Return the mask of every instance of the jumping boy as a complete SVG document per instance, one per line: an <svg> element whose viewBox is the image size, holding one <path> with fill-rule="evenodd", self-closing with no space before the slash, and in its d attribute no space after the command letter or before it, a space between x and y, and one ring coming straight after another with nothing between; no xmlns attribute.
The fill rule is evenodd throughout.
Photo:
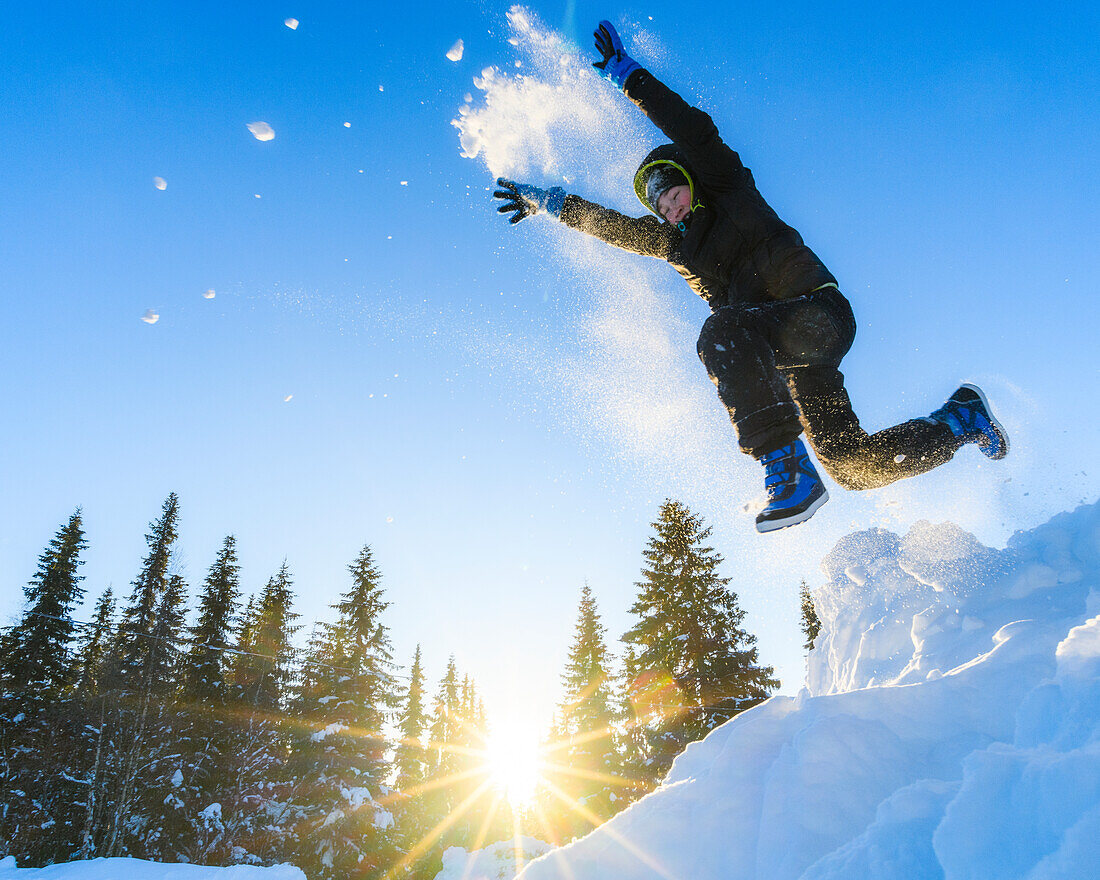
<svg viewBox="0 0 1100 880"><path fill-rule="evenodd" d="M876 488L932 469L948 461L963 444L974 442L988 459L1001 459L1008 453L1008 438L979 387L965 383L932 415L868 434L854 413L838 367L853 343L856 326L850 305L823 263L763 199L739 156L722 141L710 116L692 107L629 56L611 23L603 20L594 34L601 60L593 63L673 142L651 151L634 174L634 189L641 203L654 214L634 219L555 188L545 189L500 178L496 198L506 201L498 210L511 215L511 224L544 210L569 226L621 248L668 261L713 309L699 336L698 352L737 431L740 448L764 464L767 504L755 519L758 531L767 532L804 522L826 502L828 494L801 439L803 429L823 469L841 486L851 489Z"/></svg>

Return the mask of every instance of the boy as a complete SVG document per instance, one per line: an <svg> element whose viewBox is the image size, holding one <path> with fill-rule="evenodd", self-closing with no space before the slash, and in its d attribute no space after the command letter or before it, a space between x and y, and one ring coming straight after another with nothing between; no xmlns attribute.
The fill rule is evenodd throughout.
<svg viewBox="0 0 1100 880"><path fill-rule="evenodd" d="M629 56L611 23L602 21L594 35L601 60L594 62L672 142L649 153L633 178L637 198L655 215L633 219L555 188L547 190L501 178L495 197L506 202L497 210L512 214L511 224L544 210L569 226L630 251L668 261L713 308L699 338L698 352L736 429L740 448L764 464L767 504L755 520L761 533L807 521L829 497L800 436L804 430L824 470L839 484L850 489L874 488L933 469L949 460L962 445L972 442L991 460L1005 457L1009 441L980 388L965 383L932 415L868 434L855 416L838 367L853 342L856 327L851 308L834 277L793 228L782 221L757 190L751 173L720 137L710 116L685 102Z"/></svg>

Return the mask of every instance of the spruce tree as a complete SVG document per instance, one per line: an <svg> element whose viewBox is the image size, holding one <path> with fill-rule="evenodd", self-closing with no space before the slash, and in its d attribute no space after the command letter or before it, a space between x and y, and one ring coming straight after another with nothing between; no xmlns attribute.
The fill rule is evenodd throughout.
<svg viewBox="0 0 1100 880"><path fill-rule="evenodd" d="M159 842L150 843L149 838L156 835L160 826L159 805L152 805L173 741L168 701L176 687L184 610L185 586L182 577L171 573L172 556L177 535L179 512L178 497L172 492L162 506L160 517L152 523L146 538L149 549L120 620L102 678L104 725L100 730L101 766L96 783L103 789L92 794L100 810L86 830L85 852L101 856L119 856L134 852L155 855Z"/></svg>
<svg viewBox="0 0 1100 880"><path fill-rule="evenodd" d="M70 609L82 596L79 553L86 547L79 508L56 534L38 560L38 569L24 589L28 605L19 622L0 638L0 673L4 685L0 697L0 840L5 854L15 855L21 864L42 865L72 852L78 838L83 788L79 783L82 770L84 716L80 705L71 700L72 665L70 644L75 628Z"/></svg>
<svg viewBox="0 0 1100 880"><path fill-rule="evenodd" d="M114 615L116 603L112 588L108 587L101 595L95 606L90 624L86 626L75 655L72 676L75 694L87 699L97 696L100 691L100 683L105 659L114 634Z"/></svg>
<svg viewBox="0 0 1100 880"><path fill-rule="evenodd" d="M353 584L333 607L339 614L335 624L324 624L312 644L303 681L309 683L309 692L303 695L301 713L311 735L298 747L298 764L314 782L310 801L317 818L302 837L303 855L319 878L345 877L353 873L374 873L393 863L395 852L392 815L377 802L390 794L385 782L391 769L385 757L389 746L384 729L398 705L389 634L381 619L389 604L384 598L381 575L368 545L348 567Z"/></svg>
<svg viewBox="0 0 1100 880"><path fill-rule="evenodd" d="M821 622L817 614L813 599L805 580L802 580L800 587L801 626L805 639L803 647L808 651L813 650L814 642L821 630Z"/></svg>
<svg viewBox="0 0 1100 880"><path fill-rule="evenodd" d="M421 646L417 644L410 673L410 682L406 691L403 708L398 723L399 740L395 750L394 763L396 771L395 787L402 792L408 792L423 784L427 770L427 752L423 741L428 722L428 716L424 702L425 696L425 676L422 664Z"/></svg>
<svg viewBox="0 0 1100 880"><path fill-rule="evenodd" d="M227 676L229 647L236 617L239 592L238 567L234 537L228 535L208 572L199 598L197 622L190 629L189 648L184 662L177 723L176 749L178 756L170 781L171 788L164 802L174 808L166 814L166 838L173 846L168 856L203 863L218 853L225 827L219 814L217 823L213 821L210 805L221 801L232 773L232 764L237 760L232 723L226 711L229 700Z"/></svg>
<svg viewBox="0 0 1100 880"><path fill-rule="evenodd" d="M83 597L82 578L77 571L82 562L78 556L86 546L81 512L78 508L60 529L39 558L37 571L24 589L27 606L20 623L6 633L2 641L0 664L0 681L7 690L20 694L26 711L34 711L56 700L69 683L71 668L70 653L75 624L71 616L72 607Z"/></svg>
<svg viewBox="0 0 1100 880"><path fill-rule="evenodd" d="M617 717L610 656L605 640L606 628L601 624L595 598L586 583L582 589L573 641L562 677L563 699L560 707L559 740L548 747L545 771L549 782L555 788L546 812L551 817L562 816L561 838L568 838L608 818L616 811L622 785L618 781L622 768L615 732ZM563 796L573 802L573 807L559 803Z"/></svg>
<svg viewBox="0 0 1100 880"><path fill-rule="evenodd" d="M653 780L661 779L676 755L690 742L742 711L764 700L778 684L771 667L759 667L754 637L742 628L745 613L728 585L730 580L717 574L723 558L706 544L712 530L678 501L665 501L644 555L645 562L637 600L630 610L638 619L622 640L637 646L636 675L630 685L646 735L648 752L647 768Z"/></svg>
<svg viewBox="0 0 1100 880"><path fill-rule="evenodd" d="M289 686L295 671L292 644L298 615L291 610L293 591L287 562L267 583L258 598L251 596L238 619L237 640L230 653L227 692L227 712L232 721L227 752L235 757L228 765L217 811L209 810L201 817L204 824L196 842L203 861L266 863L288 859L295 848L295 826L306 817L300 803L301 792L307 788L307 780L296 778L290 764L290 751L300 738L283 712L290 700Z"/></svg>
<svg viewBox="0 0 1100 880"><path fill-rule="evenodd" d="M160 518L151 524L146 539L149 549L120 620L109 666L108 686L127 695L139 693L146 687L163 684L152 680L158 668L163 666L154 634L157 624L157 612L168 589L173 546L177 538L179 503L176 493L171 493L163 504Z"/></svg>
<svg viewBox="0 0 1100 880"><path fill-rule="evenodd" d="M231 535L225 538L222 546L206 577L198 603L198 619L190 631L191 645L187 657L182 696L185 701L217 708L226 702L228 661L226 650L230 646L240 593L238 564L235 538Z"/></svg>
<svg viewBox="0 0 1100 880"><path fill-rule="evenodd" d="M300 616L291 610L294 597L288 564L284 561L277 573L268 580L254 609L252 618L245 621L235 682L244 702L258 710L275 713L284 707L292 674L295 654L292 641L299 628L293 623Z"/></svg>

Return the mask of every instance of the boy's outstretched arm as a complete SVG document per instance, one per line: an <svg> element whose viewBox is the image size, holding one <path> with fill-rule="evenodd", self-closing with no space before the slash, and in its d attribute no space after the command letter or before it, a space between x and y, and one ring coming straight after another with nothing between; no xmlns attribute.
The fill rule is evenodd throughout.
<svg viewBox="0 0 1100 880"><path fill-rule="evenodd" d="M512 213L509 222L513 224L541 212L549 213L570 227L598 238L614 246L636 253L667 260L676 243L676 236L670 227L651 215L640 218L633 218L565 192L559 187L547 189L498 177L497 183L499 188L493 195L504 203L497 209L501 213Z"/></svg>
<svg viewBox="0 0 1100 880"><path fill-rule="evenodd" d="M701 184L714 193L727 190L740 182L744 171L739 155L723 142L711 117L703 111L690 105L627 54L619 36L610 22L600 21L594 34L596 48L602 59L592 64L621 89L674 144L682 150Z"/></svg>

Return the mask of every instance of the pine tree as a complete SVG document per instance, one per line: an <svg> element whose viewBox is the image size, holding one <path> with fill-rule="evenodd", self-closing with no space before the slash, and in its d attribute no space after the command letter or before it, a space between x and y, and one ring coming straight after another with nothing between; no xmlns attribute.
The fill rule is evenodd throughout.
<svg viewBox="0 0 1100 880"><path fill-rule="evenodd" d="M802 580L800 587L801 626L805 639L803 647L808 651L813 650L814 642L821 630L821 622L817 614L813 599L805 580Z"/></svg>
<svg viewBox="0 0 1100 880"><path fill-rule="evenodd" d="M81 772L83 715L71 701L72 666L70 644L76 625L71 616L71 608L82 596L79 553L86 547L79 508L56 534L38 560L38 568L24 590L28 605L19 622L0 637L0 677L4 686L0 698L0 840L4 852L16 856L22 864L46 864L59 853L70 854L78 835L83 791L77 781Z"/></svg>
<svg viewBox="0 0 1100 880"><path fill-rule="evenodd" d="M75 627L71 614L72 607L84 596L77 570L82 563L78 556L86 546L81 512L78 508L56 535L39 558L38 569L24 590L28 606L19 624L5 634L0 649L0 681L7 690L20 694L25 711L34 711L55 701L70 682L70 645Z"/></svg>
<svg viewBox="0 0 1100 880"><path fill-rule="evenodd" d="M392 864L395 854L391 814L376 802L390 793L384 783L391 769L384 755L389 747L383 729L396 708L397 699L388 629L380 619L390 604L384 600L381 577L369 547L364 547L349 568L353 585L333 607L339 613L336 623L323 625L311 645L302 682L309 684L299 709L312 734L297 747L300 774L304 771L315 782L310 800L317 818L303 836L303 854L318 877L345 877L355 873L372 873Z"/></svg>
<svg viewBox="0 0 1100 880"><path fill-rule="evenodd" d="M114 626L115 598L112 590L109 586L101 595L95 606L90 624L86 627L75 656L72 677L75 693L89 700L99 694L103 665L114 634Z"/></svg>
<svg viewBox="0 0 1100 880"><path fill-rule="evenodd" d="M638 619L622 640L638 647L636 676L630 685L639 720L644 723L648 750L648 770L654 780L662 778L676 755L689 743L740 712L764 700L777 685L772 668L758 666L755 638L742 628L745 612L739 607L736 594L728 588L729 580L717 574L723 558L706 544L711 531L680 502L666 500L653 527L657 533L648 541L638 598L630 610Z"/></svg>
<svg viewBox="0 0 1100 880"><path fill-rule="evenodd" d="M560 706L559 739L547 748L546 774L548 783L553 786L545 812L552 817L561 817L560 838L566 839L603 821L616 811L622 785L618 781L622 768L615 733L617 718L609 653L605 640L606 629L601 623L595 599L586 583L582 590L573 642L562 678L563 700ZM563 797L572 803L561 804Z"/></svg>
<svg viewBox="0 0 1100 880"><path fill-rule="evenodd" d="M246 618L242 631L240 662L237 667L235 684L240 691L244 702L260 711L275 713L284 707L295 654L291 640L299 628L293 622L300 616L291 611L294 595L288 566L285 560L279 570L266 584L251 619Z"/></svg>
<svg viewBox="0 0 1100 880"><path fill-rule="evenodd" d="M198 604L198 619L190 631L191 645L187 659L183 695L185 701L215 707L223 705L227 699L227 659L226 650L230 645L240 592L238 563L235 538L231 535L226 537L220 550L206 577Z"/></svg>
<svg viewBox="0 0 1100 880"><path fill-rule="evenodd" d="M108 686L125 694L137 693L149 686L156 687L161 683L151 680L158 667L164 666L160 661L160 646L153 636L157 624L157 610L168 588L173 545L177 538L179 503L175 493L171 493L163 504L161 517L151 525L146 538L149 550L139 575L132 584L133 589L127 605L123 610L109 664Z"/></svg>
<svg viewBox="0 0 1100 880"><path fill-rule="evenodd" d="M91 795L99 811L86 826L84 852L104 856L131 854L135 846L141 854L155 854L158 843L148 841L161 823L156 804L150 813L150 802L159 785L173 742L168 702L176 687L184 611L185 585L181 576L170 573L179 515L178 497L172 492L164 502L160 517L152 523L146 538L149 549L119 623L111 651L105 663L102 684L103 723L98 732L100 760L95 784L102 788Z"/></svg>
<svg viewBox="0 0 1100 880"><path fill-rule="evenodd" d="M396 771L395 785L399 791L408 792L418 787L424 781L427 769L427 753L423 739L428 723L428 717L424 703L425 693L424 689L425 679L422 663L421 646L417 644L410 673L410 682L405 694L404 705L398 721L399 740L395 750L394 763Z"/></svg>
<svg viewBox="0 0 1100 880"><path fill-rule="evenodd" d="M230 644L239 596L238 567L234 537L228 536L209 570L200 595L198 620L190 630L190 645L184 664L177 721L176 749L179 755L169 781L171 788L164 801L167 807L165 838L171 845L169 857L203 863L219 850L225 825L213 822L210 804L219 803L232 773L232 765L237 759L231 721L225 710L229 702L226 651Z"/></svg>

